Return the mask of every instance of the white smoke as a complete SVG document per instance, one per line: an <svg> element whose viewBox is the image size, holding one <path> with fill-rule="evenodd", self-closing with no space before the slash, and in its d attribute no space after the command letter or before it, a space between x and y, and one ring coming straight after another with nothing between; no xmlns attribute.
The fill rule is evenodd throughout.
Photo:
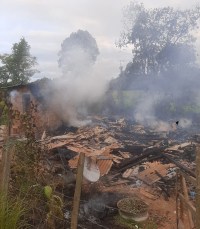
<svg viewBox="0 0 200 229"><path fill-rule="evenodd" d="M89 55L81 49L76 48L68 54L66 61L66 65L63 61L63 77L53 82L53 87L51 86L51 90L53 90L53 94L50 99L49 104L54 111L56 111L59 117L63 121L67 123L72 126L80 126L88 124L91 121L85 120L78 120L78 111L83 111L85 115L87 112L86 105L93 103L99 100L103 96L107 89L108 83L106 76L101 74L101 68L96 68L92 64Z"/></svg>
<svg viewBox="0 0 200 229"><path fill-rule="evenodd" d="M183 128L188 128L192 125L192 121L188 119L184 118L180 119L180 120L178 125Z"/></svg>
<svg viewBox="0 0 200 229"><path fill-rule="evenodd" d="M136 113L135 111L134 117L136 121L143 125L147 125L155 128L155 130L160 132L165 131L170 131L172 128L170 124L166 122L159 120L156 119L156 113L155 115L154 105L156 101L156 99L152 94L141 99L136 108Z"/></svg>

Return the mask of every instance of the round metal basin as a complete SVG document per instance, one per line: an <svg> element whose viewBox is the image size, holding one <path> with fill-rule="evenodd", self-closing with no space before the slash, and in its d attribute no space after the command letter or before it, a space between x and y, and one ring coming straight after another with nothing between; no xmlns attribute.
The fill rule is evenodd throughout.
<svg viewBox="0 0 200 229"><path fill-rule="evenodd" d="M148 219L149 214L148 213L149 205L145 202L141 200L134 198L125 198L121 200L117 203L117 205L119 209L119 213L122 218L127 219L131 219L137 222L143 222ZM136 213L135 210L127 210L126 207L122 207L123 205L123 203L127 203L127 201L129 202L130 200L130 206L132 203L132 208L137 210L140 212ZM137 203L141 203L146 209L141 211L138 209L137 208ZM133 204L136 203L135 205Z"/></svg>

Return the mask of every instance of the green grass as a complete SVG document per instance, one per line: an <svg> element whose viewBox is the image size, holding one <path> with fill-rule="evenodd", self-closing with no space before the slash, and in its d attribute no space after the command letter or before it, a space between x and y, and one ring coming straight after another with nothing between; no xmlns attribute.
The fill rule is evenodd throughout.
<svg viewBox="0 0 200 229"><path fill-rule="evenodd" d="M142 223L139 223L133 220L129 219L124 219L119 215L115 216L114 218L119 224L124 225L130 228L135 228L133 229L137 228L135 227L136 225L140 228L142 228Z"/></svg>
<svg viewBox="0 0 200 229"><path fill-rule="evenodd" d="M10 198L8 195L6 202L5 199L5 195L1 194L0 197L0 229L15 229L28 228L28 225L26 221L25 216L27 213L28 211L26 206L25 208L25 200L20 198L19 196Z"/></svg>
<svg viewBox="0 0 200 229"><path fill-rule="evenodd" d="M115 221L119 224L126 226L126 227L136 229L136 228L141 229L156 229L157 227L156 221L151 221L147 220L147 221L143 223L137 222L133 220L129 219L124 219L119 215L118 215L114 217Z"/></svg>
<svg viewBox="0 0 200 229"><path fill-rule="evenodd" d="M139 99L143 98L148 95L144 92L146 91L139 90L137 91L123 91L124 108L126 109L129 108L136 108L137 105L139 101ZM186 112L199 113L200 113L200 93L199 91L199 95L196 99L196 107L194 108L191 107L189 103L188 105L182 107L182 112L186 114L188 113ZM120 105L117 97L117 91L113 91L113 98L116 106ZM161 95L157 94L155 94L154 99L158 102L156 103L162 102L163 97ZM170 103L170 111L172 112L176 112L177 110L177 109L174 103Z"/></svg>

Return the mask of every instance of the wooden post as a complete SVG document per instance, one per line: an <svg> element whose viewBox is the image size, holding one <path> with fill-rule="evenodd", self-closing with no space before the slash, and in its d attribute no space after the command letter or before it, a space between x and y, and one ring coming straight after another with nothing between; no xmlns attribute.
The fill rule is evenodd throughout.
<svg viewBox="0 0 200 229"><path fill-rule="evenodd" d="M178 170L176 170L176 216L177 228L178 228L179 223L179 219L178 216L179 218L178 209Z"/></svg>
<svg viewBox="0 0 200 229"><path fill-rule="evenodd" d="M9 146L9 144L14 138L9 137L5 137L4 143L4 147L2 151L2 160L0 166L0 192L6 196L8 187L9 179L10 172L11 158L12 151L14 147L13 146Z"/></svg>
<svg viewBox="0 0 200 229"><path fill-rule="evenodd" d="M77 170L76 184L74 197L74 201L72 214L71 219L71 229L77 229L78 220L79 208L81 192L82 182L83 173L84 163L85 155L84 153L80 153L79 158Z"/></svg>
<svg viewBox="0 0 200 229"><path fill-rule="evenodd" d="M182 221L183 223L184 221L184 206L182 201L180 199L180 218ZM183 196L183 188L182 177L181 175L180 184L180 192Z"/></svg>
<svg viewBox="0 0 200 229"><path fill-rule="evenodd" d="M185 179L182 175L181 179L182 177L182 182L184 194L185 199L188 200L189 200L188 195L186 183L186 180ZM194 223L192 219L192 215L190 210L187 208L188 216L189 223L190 229L194 228Z"/></svg>
<svg viewBox="0 0 200 229"><path fill-rule="evenodd" d="M9 138L11 130L10 125L10 120L9 109L8 112L8 126L7 124L8 131L7 134Z"/></svg>
<svg viewBox="0 0 200 229"><path fill-rule="evenodd" d="M198 145L196 149L196 191L197 195L195 196L196 202L196 227L197 229L200 228L200 194L199 196L200 192L200 145Z"/></svg>

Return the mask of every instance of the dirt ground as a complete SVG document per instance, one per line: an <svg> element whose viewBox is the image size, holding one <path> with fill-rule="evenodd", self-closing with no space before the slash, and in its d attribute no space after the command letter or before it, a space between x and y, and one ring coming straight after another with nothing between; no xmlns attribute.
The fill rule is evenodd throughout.
<svg viewBox="0 0 200 229"><path fill-rule="evenodd" d="M99 222L99 225L103 226L106 228L129 228L119 224L114 220L114 216L118 214L117 207L117 203L120 199L130 197L137 197L145 201L149 206L149 219L155 221L157 225L157 229L176 229L176 204L175 193L170 198L166 198L166 195L155 188L152 188L147 185L143 184L138 188L131 188L130 185L123 184L114 186L106 187L103 184L102 179L95 183L89 183L84 179L82 188L82 192L81 199L87 200L102 197L105 205L110 206L117 209L112 214L108 216L103 220ZM86 223L82 224L88 228L102 228L100 226L85 222ZM155 198L150 198L142 194L141 194L140 190L144 190L151 195L150 196ZM187 214L188 213L184 212L185 220L185 228L189 229L187 222Z"/></svg>

